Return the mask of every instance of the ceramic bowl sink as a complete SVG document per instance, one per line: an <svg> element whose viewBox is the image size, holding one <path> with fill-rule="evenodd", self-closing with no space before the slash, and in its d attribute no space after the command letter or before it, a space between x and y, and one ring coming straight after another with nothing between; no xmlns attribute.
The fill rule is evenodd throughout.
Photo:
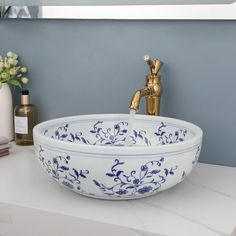
<svg viewBox="0 0 236 236"><path fill-rule="evenodd" d="M180 182L191 172L193 167L197 161L201 150L202 134L202 130L194 124L172 118L141 115L136 115L130 138L132 146L124 146L124 142L127 135L128 115L122 114L102 114L100 115L87 115L62 118L48 121L41 123L34 128L34 139L36 155L42 167L47 173L51 177L61 185L76 192L90 197L116 200L142 198L170 188Z"/></svg>

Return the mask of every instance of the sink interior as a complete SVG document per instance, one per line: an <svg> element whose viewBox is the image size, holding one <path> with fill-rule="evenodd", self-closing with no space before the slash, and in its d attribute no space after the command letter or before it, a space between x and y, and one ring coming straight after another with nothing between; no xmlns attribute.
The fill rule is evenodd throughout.
<svg viewBox="0 0 236 236"><path fill-rule="evenodd" d="M86 145L98 145L102 146L106 145L119 146L124 146L128 128L128 117L126 114L125 118L120 117L92 119L84 119L83 118L73 120L63 121L55 124L51 124L41 130L42 134L48 137L62 141L76 143ZM176 123L164 118L157 121L155 120L146 120L137 116L136 117L130 137L131 139L131 145L140 146L150 146L163 145L182 142L191 138L195 134L193 130L189 129L187 125L177 124Z"/></svg>

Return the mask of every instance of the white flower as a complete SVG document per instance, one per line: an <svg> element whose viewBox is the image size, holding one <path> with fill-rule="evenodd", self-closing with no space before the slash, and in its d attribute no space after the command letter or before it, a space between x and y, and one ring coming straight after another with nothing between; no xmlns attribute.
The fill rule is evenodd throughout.
<svg viewBox="0 0 236 236"><path fill-rule="evenodd" d="M26 73L27 72L27 68L26 67L22 67L20 70L21 73Z"/></svg>
<svg viewBox="0 0 236 236"><path fill-rule="evenodd" d="M4 64L5 68L10 68L10 63L6 61Z"/></svg>
<svg viewBox="0 0 236 236"><path fill-rule="evenodd" d="M145 55L144 57L144 61L146 61L146 62L150 60L150 59L149 55Z"/></svg>
<svg viewBox="0 0 236 236"><path fill-rule="evenodd" d="M16 69L15 68L11 68L13 69L10 69L10 74L12 75L16 75L17 73Z"/></svg>
<svg viewBox="0 0 236 236"><path fill-rule="evenodd" d="M27 84L28 82L28 78L24 77L22 77L21 80L23 84Z"/></svg>
<svg viewBox="0 0 236 236"><path fill-rule="evenodd" d="M15 59L11 58L10 59L9 57L8 62L10 65L14 65L15 61Z"/></svg>
<svg viewBox="0 0 236 236"><path fill-rule="evenodd" d="M16 59L18 58L18 55L17 54L13 54L13 58Z"/></svg>
<svg viewBox="0 0 236 236"><path fill-rule="evenodd" d="M12 65L16 66L18 64L18 60L11 58L9 58L8 61L9 64Z"/></svg>
<svg viewBox="0 0 236 236"><path fill-rule="evenodd" d="M1 73L0 77L4 79L8 76L7 75L4 71L3 73Z"/></svg>
<svg viewBox="0 0 236 236"><path fill-rule="evenodd" d="M10 51L8 52L7 53L7 57L12 58L14 55L14 53Z"/></svg>
<svg viewBox="0 0 236 236"><path fill-rule="evenodd" d="M15 58L13 66L14 65L15 67L18 63L18 59L17 61Z"/></svg>

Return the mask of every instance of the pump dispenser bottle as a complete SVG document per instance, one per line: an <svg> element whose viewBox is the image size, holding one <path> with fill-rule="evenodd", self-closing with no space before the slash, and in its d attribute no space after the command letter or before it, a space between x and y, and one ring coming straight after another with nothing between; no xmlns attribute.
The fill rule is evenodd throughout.
<svg viewBox="0 0 236 236"><path fill-rule="evenodd" d="M21 93L21 104L15 107L14 112L15 135L15 144L25 146L29 145L33 145L33 128L37 123L38 118L37 115L37 110L35 106L29 102L29 91L24 89Z"/></svg>

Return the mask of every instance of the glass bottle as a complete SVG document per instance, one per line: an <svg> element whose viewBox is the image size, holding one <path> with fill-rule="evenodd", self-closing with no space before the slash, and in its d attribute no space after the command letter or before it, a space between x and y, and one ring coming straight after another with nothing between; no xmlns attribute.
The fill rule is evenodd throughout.
<svg viewBox="0 0 236 236"><path fill-rule="evenodd" d="M33 127L37 124L38 120L37 109L33 104L30 104L29 99L29 92L28 90L24 90L22 91L21 92L21 105L16 106L14 110L14 114L15 134L15 143L18 145L26 146L31 145L33 145Z"/></svg>

